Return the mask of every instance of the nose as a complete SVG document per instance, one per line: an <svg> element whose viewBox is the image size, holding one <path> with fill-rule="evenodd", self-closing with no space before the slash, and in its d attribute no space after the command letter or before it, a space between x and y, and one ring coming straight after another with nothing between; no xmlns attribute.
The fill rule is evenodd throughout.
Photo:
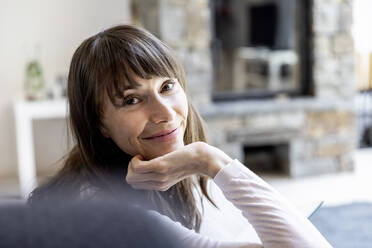
<svg viewBox="0 0 372 248"><path fill-rule="evenodd" d="M150 102L149 106L150 118L151 122L156 123L154 124L165 122L171 122L174 120L175 116L175 111L174 111L172 103L167 99L163 98L160 96L154 96Z"/></svg>

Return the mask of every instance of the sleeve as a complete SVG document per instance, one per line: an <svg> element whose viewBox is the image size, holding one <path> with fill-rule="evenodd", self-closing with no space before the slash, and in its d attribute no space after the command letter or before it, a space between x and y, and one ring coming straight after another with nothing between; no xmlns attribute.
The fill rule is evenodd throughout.
<svg viewBox="0 0 372 248"><path fill-rule="evenodd" d="M234 160L229 164L218 172L214 179L215 182L222 191L226 198L242 211L243 214L253 226L262 242L264 248L280 248L284 247L289 248L293 247L310 248L321 248L332 247L307 218L306 218L296 209L282 196L277 191L242 164L238 160Z"/></svg>

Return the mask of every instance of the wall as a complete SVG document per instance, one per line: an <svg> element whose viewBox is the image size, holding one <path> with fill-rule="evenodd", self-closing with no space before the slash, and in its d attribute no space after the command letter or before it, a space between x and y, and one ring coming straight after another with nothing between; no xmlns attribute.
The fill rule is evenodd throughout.
<svg viewBox="0 0 372 248"><path fill-rule="evenodd" d="M97 0L66 0L62 1L52 0L19 0L15 1L9 0L0 0L0 88L0 149L1 153L0 164L0 177L7 176L16 176L17 170L16 148L12 107L12 101L23 96L23 89L24 69L26 61L31 55L32 48L36 45L41 48L40 57L44 73L44 77L47 84L53 83L58 74L67 74L70 60L73 53L82 40L100 31L106 27L121 23L128 23L131 18L129 4L129 0L109 0L105 1ZM65 120L35 121L36 158L38 168L42 170L58 159L66 148L65 125Z"/></svg>

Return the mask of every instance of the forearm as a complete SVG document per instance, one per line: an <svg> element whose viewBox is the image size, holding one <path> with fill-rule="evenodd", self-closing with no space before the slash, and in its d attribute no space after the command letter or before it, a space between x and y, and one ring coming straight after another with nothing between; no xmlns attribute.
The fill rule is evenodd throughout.
<svg viewBox="0 0 372 248"><path fill-rule="evenodd" d="M217 174L214 180L224 193L227 199L242 211L245 216L255 229L261 240L265 248L274 247L314 247L318 248L323 247L331 247L328 243L310 222L302 215L282 196L274 189L239 162L235 160Z"/></svg>

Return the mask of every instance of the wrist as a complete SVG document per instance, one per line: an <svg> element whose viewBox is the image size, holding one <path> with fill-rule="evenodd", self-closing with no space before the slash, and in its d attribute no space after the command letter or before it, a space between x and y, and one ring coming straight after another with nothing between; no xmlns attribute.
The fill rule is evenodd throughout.
<svg viewBox="0 0 372 248"><path fill-rule="evenodd" d="M225 153L221 150L213 146L204 143L205 145L202 150L202 152L201 157L202 157L204 161L203 166L204 169L203 174L204 174L212 178L214 178L221 169L226 166L233 161L232 160L226 153Z"/></svg>

